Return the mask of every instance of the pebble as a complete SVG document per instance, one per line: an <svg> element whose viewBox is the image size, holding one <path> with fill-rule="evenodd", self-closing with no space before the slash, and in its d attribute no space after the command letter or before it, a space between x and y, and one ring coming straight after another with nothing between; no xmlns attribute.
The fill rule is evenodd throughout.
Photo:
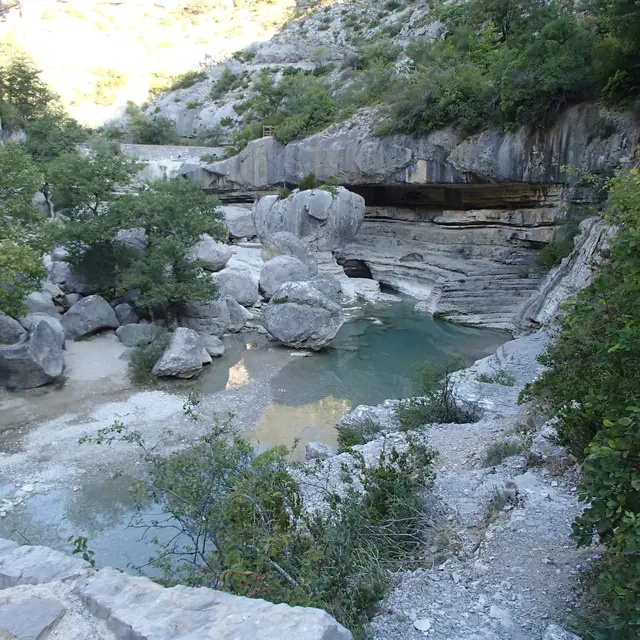
<svg viewBox="0 0 640 640"><path fill-rule="evenodd" d="M420 631L426 632L431 629L432 623L429 618L417 619L413 624L414 628Z"/></svg>

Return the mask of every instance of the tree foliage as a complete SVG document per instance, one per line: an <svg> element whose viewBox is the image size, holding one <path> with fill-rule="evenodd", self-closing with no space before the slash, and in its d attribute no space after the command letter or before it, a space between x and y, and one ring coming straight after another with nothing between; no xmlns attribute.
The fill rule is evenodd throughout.
<svg viewBox="0 0 640 640"><path fill-rule="evenodd" d="M579 544L588 544L596 533L607 548L602 570L592 590L607 606L608 626L603 631L608 637L632 638L640 629L640 390L640 170L623 171L609 182L609 197L606 215L608 220L619 227L619 232L602 266L601 274L578 298L563 317L559 337L539 359L547 368L539 378L525 389L524 398L534 400L559 418L558 437L583 464L584 481L579 490L587 507L574 526L574 535Z"/></svg>

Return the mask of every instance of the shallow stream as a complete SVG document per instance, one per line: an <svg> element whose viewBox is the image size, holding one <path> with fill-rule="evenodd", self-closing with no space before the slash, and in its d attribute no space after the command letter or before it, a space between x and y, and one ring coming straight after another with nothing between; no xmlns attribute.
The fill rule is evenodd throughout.
<svg viewBox="0 0 640 640"><path fill-rule="evenodd" d="M261 447L277 444L292 445L297 438L301 441L295 455L302 458L306 442L319 441L335 445L335 421L359 404L377 404L388 398L407 397L418 393L411 369L418 362L446 360L450 354L458 354L468 363L491 353L510 337L506 332L453 325L413 311L414 300L371 306L358 311L358 317L343 326L329 350L305 358L277 345L257 334L241 334L225 339L227 352L206 370L197 381L168 385L162 390L183 395L186 389L199 387L206 401L222 412L232 410L237 414L236 425ZM142 564L152 552L152 547L140 538L143 531L128 527L133 512L128 490L133 477L115 473L108 476L90 474L78 485L57 488L30 497L23 505L0 520L0 537L7 537L69 550L68 536L86 535L98 566L108 565L126 569L129 563ZM12 493L11 478L0 475L0 499ZM148 522L157 516L150 506ZM126 401L128 392L120 392L120 400Z"/></svg>

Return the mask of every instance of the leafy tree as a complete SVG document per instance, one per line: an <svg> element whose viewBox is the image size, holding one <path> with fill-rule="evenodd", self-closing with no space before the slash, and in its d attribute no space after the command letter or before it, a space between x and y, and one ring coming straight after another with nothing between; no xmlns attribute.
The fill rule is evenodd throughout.
<svg viewBox="0 0 640 640"><path fill-rule="evenodd" d="M177 143L178 139L173 121L163 116L145 116L137 105L129 102L126 112L129 117L128 126L134 142L141 144L160 144L168 145Z"/></svg>
<svg viewBox="0 0 640 640"><path fill-rule="evenodd" d="M118 187L126 188L135 174L141 167L140 163L119 152L117 146L103 143L95 143L88 152L67 151L52 160L46 167L47 182L51 185L53 201L57 209L68 217L76 218L88 214L98 214L113 198Z"/></svg>
<svg viewBox="0 0 640 640"><path fill-rule="evenodd" d="M30 157L18 144L8 142L0 146L0 310L10 315L17 316L24 312L23 296L39 288L41 278L45 275L41 258L42 247L47 245L44 237L44 218L33 205L32 200L34 195L42 185L42 176Z"/></svg>
<svg viewBox="0 0 640 640"><path fill-rule="evenodd" d="M41 72L24 54L10 53L8 57L0 66L0 117L6 125L12 128L21 126L25 122L36 117L45 112L55 96L49 89L41 77Z"/></svg>
<svg viewBox="0 0 640 640"><path fill-rule="evenodd" d="M188 251L205 233L222 240L228 239L216 199L206 195L198 185L183 179L147 183L136 193L120 195L111 194L110 202L83 211L78 207L72 209L73 215L65 223L61 236L71 251L74 264L91 280L103 288L109 296L136 289L140 295L137 305L149 309L157 304L166 305L168 314L172 315L178 305L187 300L206 300L215 298L214 282L198 263L188 259ZM114 241L119 229L144 229L148 247L143 251L126 251ZM93 205L93 194L89 190L80 194Z"/></svg>

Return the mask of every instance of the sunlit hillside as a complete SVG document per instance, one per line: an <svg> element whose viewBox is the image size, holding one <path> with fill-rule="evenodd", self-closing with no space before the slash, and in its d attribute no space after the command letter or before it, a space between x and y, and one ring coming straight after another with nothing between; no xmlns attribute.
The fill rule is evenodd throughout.
<svg viewBox="0 0 640 640"><path fill-rule="evenodd" d="M113 0L10 0L3 5L13 5L4 15L0 27L0 42L27 51L44 71L44 77L59 94L73 116L86 124L97 125L121 112L127 100L143 103L151 89L163 88L171 84L171 78L184 72L219 62L238 50L271 37L293 12L296 0L129 0L125 2Z"/></svg>

